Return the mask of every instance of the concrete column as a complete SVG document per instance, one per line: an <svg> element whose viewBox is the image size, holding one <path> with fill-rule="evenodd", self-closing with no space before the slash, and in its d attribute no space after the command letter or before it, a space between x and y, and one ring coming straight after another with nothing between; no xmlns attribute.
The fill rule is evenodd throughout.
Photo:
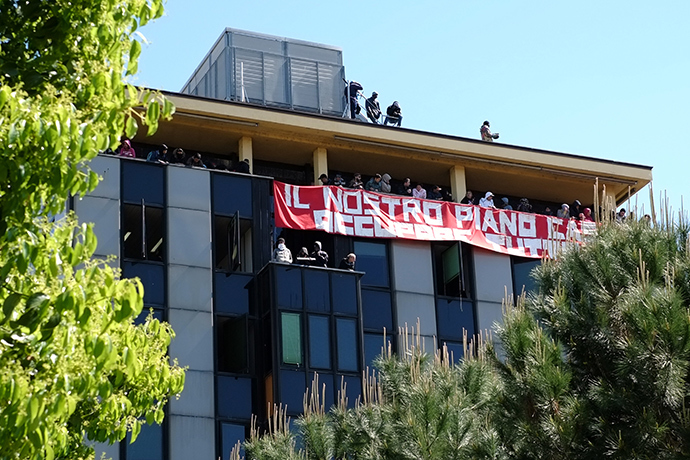
<svg viewBox="0 0 690 460"><path fill-rule="evenodd" d="M466 193L466 183L465 170L464 166L456 165L450 168L450 181L452 196L455 202L460 202Z"/></svg>
<svg viewBox="0 0 690 460"><path fill-rule="evenodd" d="M246 159L249 161L250 169L251 173L254 171L253 164L252 138L245 136L239 139L238 145L238 149L239 161L242 161Z"/></svg>
<svg viewBox="0 0 690 460"><path fill-rule="evenodd" d="M320 147L313 151L314 185L321 185L321 183L318 179L321 174L328 174L327 149Z"/></svg>

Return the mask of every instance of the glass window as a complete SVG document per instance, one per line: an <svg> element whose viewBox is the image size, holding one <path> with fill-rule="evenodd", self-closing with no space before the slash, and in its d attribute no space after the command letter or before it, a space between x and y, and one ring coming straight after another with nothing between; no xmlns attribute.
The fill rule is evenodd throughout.
<svg viewBox="0 0 690 460"><path fill-rule="evenodd" d="M233 273L221 272L215 273L215 308L216 312L243 314L248 313L249 309L249 293L248 286L252 280L252 276Z"/></svg>
<svg viewBox="0 0 690 460"><path fill-rule="evenodd" d="M330 336L329 317L323 316L309 315L309 351L310 367L317 368L327 369L331 368L330 341Z"/></svg>
<svg viewBox="0 0 690 460"><path fill-rule="evenodd" d="M463 343L451 342L447 342L443 341L441 344L442 347L444 343L448 349L449 357L454 363L459 363L464 356L464 348Z"/></svg>
<svg viewBox="0 0 690 460"><path fill-rule="evenodd" d="M306 377L305 371L282 370L280 373L280 393L278 401L287 406L288 412L293 414L302 412L303 406L303 398L307 388Z"/></svg>
<svg viewBox="0 0 690 460"><path fill-rule="evenodd" d="M144 287L144 301L145 305L160 306L165 306L165 294L166 290L165 285L165 266L143 262L122 262L122 277L129 278L139 277Z"/></svg>
<svg viewBox="0 0 690 460"><path fill-rule="evenodd" d="M374 329L381 332L385 326L387 331L393 331L391 296L390 292L361 289L363 317L364 329Z"/></svg>
<svg viewBox="0 0 690 460"><path fill-rule="evenodd" d="M330 294L329 277L327 272L316 270L304 269L304 277L305 289L304 293L305 301L305 305L308 310L313 311L330 312Z"/></svg>
<svg viewBox="0 0 690 460"><path fill-rule="evenodd" d="M345 371L351 371L355 372L359 370L358 364L359 360L358 357L359 351L357 338L356 323L354 319L337 318L336 323L337 344L338 350L338 370Z"/></svg>
<svg viewBox="0 0 690 460"><path fill-rule="evenodd" d="M213 206L214 214L232 215L238 210L241 217L252 218L252 182L250 178L237 176L232 174L213 174L212 180Z"/></svg>
<svg viewBox="0 0 690 460"><path fill-rule="evenodd" d="M319 397L322 398L326 412L335 404L336 391L339 386L339 381L334 383L334 376L331 374L326 374L318 373L318 385ZM309 373L309 388L312 389L315 373ZM325 391L325 397L323 396Z"/></svg>
<svg viewBox="0 0 690 460"><path fill-rule="evenodd" d="M163 426L157 424L149 425L144 422L139 435L134 443L130 444L132 434L128 432L125 442L125 456L126 460L163 460Z"/></svg>
<svg viewBox="0 0 690 460"><path fill-rule="evenodd" d="M475 331L474 324L474 310L471 301L466 301L442 299L437 299L437 316L438 334L441 339L445 339L463 341L463 331L466 330L469 338L473 336Z"/></svg>
<svg viewBox="0 0 690 460"><path fill-rule="evenodd" d="M444 243L432 243L433 259L434 257L436 293L440 296L455 297L461 297L465 298L470 297L469 289L469 252L467 246L459 243Z"/></svg>
<svg viewBox="0 0 690 460"><path fill-rule="evenodd" d="M523 288L526 293L532 292L536 292L538 288L536 281L529 275L533 269L541 264L541 259L532 259L516 257L512 257L512 265L514 289L515 295L521 295L523 291Z"/></svg>
<svg viewBox="0 0 690 460"><path fill-rule="evenodd" d="M229 459L231 451L235 445L239 442L243 445L240 450L240 455L244 457L244 449L243 444L246 437L246 426L226 423L221 423L221 430L222 458Z"/></svg>
<svg viewBox="0 0 690 460"><path fill-rule="evenodd" d="M296 313L281 313L282 349L283 364L290 364L301 365L302 361L301 334L301 315Z"/></svg>
<svg viewBox="0 0 690 460"><path fill-rule="evenodd" d="M134 324L139 325L144 324L150 313L153 313L153 318L160 321L164 321L164 313L163 309L157 308L153 308L150 306L144 305L144 307L139 315L134 320Z"/></svg>
<svg viewBox="0 0 690 460"><path fill-rule="evenodd" d="M216 319L216 337L217 343L216 347L218 360L217 371L221 372L244 373L249 373L248 350L250 345L248 343L248 325L246 316L234 317L230 318L217 316Z"/></svg>
<svg viewBox="0 0 690 460"><path fill-rule="evenodd" d="M227 417L244 419L249 420L252 414L252 380L248 378L222 376L218 376L216 380L217 382L217 409L219 417Z"/></svg>
<svg viewBox="0 0 690 460"><path fill-rule="evenodd" d="M356 275L343 274L339 273L331 273L331 287L333 295L333 310L337 313L343 313L353 315L357 315L358 312L357 303Z"/></svg>
<svg viewBox="0 0 690 460"><path fill-rule="evenodd" d="M347 404L349 408L354 408L357 400L361 395L362 391L361 384L361 378L352 376L336 376L338 383L338 387L340 392L341 383L345 385L345 394L347 398Z"/></svg>
<svg viewBox="0 0 690 460"><path fill-rule="evenodd" d="M384 338L383 334L370 334L364 333L365 363L370 369L374 367L373 363L376 358L382 354L384 343ZM385 346L387 347L391 344L390 335L386 335L386 342Z"/></svg>
<svg viewBox="0 0 690 460"><path fill-rule="evenodd" d="M240 219L238 214L232 217L214 216L214 247L215 267L220 270L229 271L252 272L252 261L251 240L252 236L251 227L251 221L247 219Z"/></svg>
<svg viewBox="0 0 690 460"><path fill-rule="evenodd" d="M282 308L297 309L302 309L302 288L301 269L294 267L275 266L277 305Z"/></svg>
<svg viewBox="0 0 690 460"><path fill-rule="evenodd" d="M123 249L125 258L161 261L165 260L164 229L164 209L145 205L124 204L122 211L122 221Z"/></svg>
<svg viewBox="0 0 690 460"><path fill-rule="evenodd" d="M363 241L354 241L354 251L357 257L357 270L362 271L367 273L361 279L362 285L385 287L389 287L389 276L388 251L386 243Z"/></svg>
<svg viewBox="0 0 690 460"><path fill-rule="evenodd" d="M143 198L145 203L161 206L165 206L164 167L149 163L129 161L121 161L120 163L122 170L122 198L124 202L140 204Z"/></svg>

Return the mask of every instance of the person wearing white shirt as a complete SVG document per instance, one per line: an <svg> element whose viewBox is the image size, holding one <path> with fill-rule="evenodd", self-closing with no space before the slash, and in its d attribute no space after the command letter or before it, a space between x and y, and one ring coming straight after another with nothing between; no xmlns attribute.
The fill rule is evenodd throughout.
<svg viewBox="0 0 690 460"><path fill-rule="evenodd" d="M421 184L417 184L417 186L412 190L412 194L414 198L426 199L427 197L427 193L425 189L423 188Z"/></svg>
<svg viewBox="0 0 690 460"><path fill-rule="evenodd" d="M484 207L496 208L495 207L494 202L493 200L494 196L491 191L487 191L484 197L480 199L480 201L479 206Z"/></svg>

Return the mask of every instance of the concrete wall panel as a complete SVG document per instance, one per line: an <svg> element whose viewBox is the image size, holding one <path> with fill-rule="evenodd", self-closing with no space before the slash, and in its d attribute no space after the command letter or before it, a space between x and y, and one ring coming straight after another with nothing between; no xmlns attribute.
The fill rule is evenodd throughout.
<svg viewBox="0 0 690 460"><path fill-rule="evenodd" d="M214 377L212 372L203 372L188 370L186 373L185 388L181 394L179 399L172 398L169 403L170 414L177 415L183 415L213 418L215 416L214 405Z"/></svg>
<svg viewBox="0 0 690 460"><path fill-rule="evenodd" d="M493 327L494 323L503 324L503 307L501 303L483 302L477 302L476 307L476 318L478 330L477 332L481 332L483 334L487 331L491 331L495 341L497 339L493 333Z"/></svg>
<svg viewBox="0 0 690 460"><path fill-rule="evenodd" d="M210 418L193 417L176 415L171 415L169 419L170 425L170 434L169 441L170 451L169 460L216 460L215 455L215 433L214 420Z"/></svg>
<svg viewBox="0 0 690 460"><path fill-rule="evenodd" d="M429 242L407 241L402 240L400 241L392 241L390 245L391 249L392 269L395 289L401 291L414 292L433 295L434 291L431 248Z"/></svg>
<svg viewBox="0 0 690 460"><path fill-rule="evenodd" d="M416 327L418 317L420 321L420 329L422 335L435 335L437 330L435 304L434 295L415 294L397 291L395 295L397 310L397 327L404 327L406 322L409 327Z"/></svg>
<svg viewBox="0 0 690 460"><path fill-rule="evenodd" d="M475 279L476 289L476 299L482 301L500 302L505 298L506 287L508 296L512 296L512 273L510 256L474 247L472 252L474 260Z"/></svg>
<svg viewBox="0 0 690 460"><path fill-rule="evenodd" d="M99 155L90 162L90 168L103 178L95 190L88 195L92 196L119 200L120 196L120 159L114 156Z"/></svg>
<svg viewBox="0 0 690 460"><path fill-rule="evenodd" d="M98 245L95 253L102 256L115 255L119 257L120 247L120 208L118 200L91 196L90 195L80 198L75 198L74 203L75 210L80 222L90 222L95 223L94 227L94 231L98 241Z"/></svg>
<svg viewBox="0 0 690 460"><path fill-rule="evenodd" d="M211 218L209 212L191 210L176 208L168 208L168 244L169 264L186 265L211 269Z"/></svg>
<svg viewBox="0 0 690 460"><path fill-rule="evenodd" d="M168 206L173 207L205 211L210 211L210 174L207 170L181 167L182 166L170 166L166 169L168 176L167 186L168 188Z"/></svg>
<svg viewBox="0 0 690 460"><path fill-rule="evenodd" d="M168 313L168 319L176 334L170 346L170 354L172 358L177 358L181 366L189 366L189 370L208 371L213 371L213 337L212 314L203 312L195 312L184 310L170 309ZM206 395L213 400L213 394Z"/></svg>
<svg viewBox="0 0 690 460"><path fill-rule="evenodd" d="M168 265L168 307L172 309L198 310L212 312L212 272L210 269L175 265Z"/></svg>

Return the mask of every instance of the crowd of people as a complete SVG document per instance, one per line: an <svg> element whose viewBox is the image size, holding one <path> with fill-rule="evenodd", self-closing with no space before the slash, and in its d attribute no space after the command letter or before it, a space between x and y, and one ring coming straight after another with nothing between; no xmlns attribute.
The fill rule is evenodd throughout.
<svg viewBox="0 0 690 460"><path fill-rule="evenodd" d="M285 239L281 237L276 240L276 246L273 252L272 260L278 262L292 264L296 264L320 267L328 267L329 257L327 252L323 250L322 245L320 241L315 241L310 253L305 246L301 248L296 258L293 259L292 252L286 245ZM350 253L340 261L338 269L355 271L356 256L354 253Z"/></svg>
<svg viewBox="0 0 690 460"><path fill-rule="evenodd" d="M189 155L181 148L169 149L166 144L162 144L149 152L145 157L147 162L163 164L175 164L200 168L221 170L238 172L248 174L250 173L250 165L247 159L236 162L231 169L225 162L217 161L205 162L202 157L201 153L197 152ZM108 149L103 153L132 158L138 158L137 153L129 139L124 139L115 151Z"/></svg>

